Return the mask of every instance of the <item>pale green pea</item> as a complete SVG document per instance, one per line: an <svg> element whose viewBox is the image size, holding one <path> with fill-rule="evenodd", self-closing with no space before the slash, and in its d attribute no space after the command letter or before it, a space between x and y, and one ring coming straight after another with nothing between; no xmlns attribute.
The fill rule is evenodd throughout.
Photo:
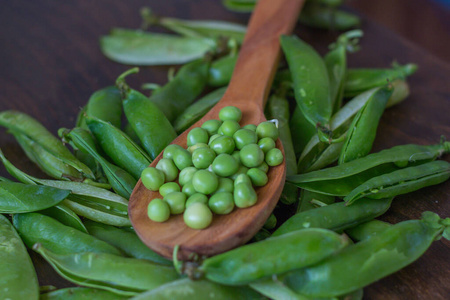
<svg viewBox="0 0 450 300"><path fill-rule="evenodd" d="M270 150L274 148L275 148L275 142L272 138L268 137L264 137L258 141L258 145L264 153L266 153Z"/></svg>
<svg viewBox="0 0 450 300"><path fill-rule="evenodd" d="M257 202L257 195L251 184L245 183L243 182L236 185L235 186L233 195L234 197L234 201L236 206L240 208L244 208L252 206Z"/></svg>
<svg viewBox="0 0 450 300"><path fill-rule="evenodd" d="M234 152L235 148L235 144L233 138L225 135L226 136L221 136L212 141L210 145L211 149L215 151L217 155L224 153L230 154Z"/></svg>
<svg viewBox="0 0 450 300"><path fill-rule="evenodd" d="M199 202L193 203L187 207L183 215L184 223L189 227L195 229L203 229L207 227L211 224L213 215L211 211L206 204Z"/></svg>
<svg viewBox="0 0 450 300"><path fill-rule="evenodd" d="M196 127L189 131L189 132L187 136L187 146L191 146L196 144L199 143L207 143L209 138L209 135L207 130L200 127Z"/></svg>
<svg viewBox="0 0 450 300"><path fill-rule="evenodd" d="M257 144L251 144L244 146L240 151L240 155L241 163L245 166L249 168L251 168L259 166L264 160L264 153Z"/></svg>
<svg viewBox="0 0 450 300"><path fill-rule="evenodd" d="M186 149L182 148L175 151L173 158L173 160L176 166L179 170L183 170L183 169L193 165L192 160L192 156L190 152Z"/></svg>
<svg viewBox="0 0 450 300"><path fill-rule="evenodd" d="M275 148L268 151L265 158L265 162L270 166L276 166L282 163L284 158L283 155L283 154L280 149L276 148Z"/></svg>
<svg viewBox="0 0 450 300"><path fill-rule="evenodd" d="M268 181L268 177L266 173L261 170L257 168L252 168L247 171L247 174L251 181L254 186L262 186L266 185Z"/></svg>
<svg viewBox="0 0 450 300"><path fill-rule="evenodd" d="M213 173L206 170L198 170L194 175L192 179L192 183L196 191L200 193L206 194L210 194L214 193L217 189L218 185L218 180L217 176Z"/></svg>
<svg viewBox="0 0 450 300"><path fill-rule="evenodd" d="M242 127L242 128L250 130L254 132L256 132L257 126L253 124L248 124Z"/></svg>
<svg viewBox="0 0 450 300"><path fill-rule="evenodd" d="M196 149L192 154L192 161L195 167L199 169L205 169L209 167L212 164L216 157L216 154L212 149L208 148L199 148L201 149Z"/></svg>
<svg viewBox="0 0 450 300"><path fill-rule="evenodd" d="M186 185L188 183L192 180L193 175L198 171L195 167L187 167L180 172L179 177L179 184L182 186Z"/></svg>
<svg viewBox="0 0 450 300"><path fill-rule="evenodd" d="M266 121L261 123L257 126L256 133L259 139L266 137L273 138L271 139L276 140L277 139L279 134L278 129L275 124L275 123L268 121Z"/></svg>
<svg viewBox="0 0 450 300"><path fill-rule="evenodd" d="M196 193L192 195L187 199L185 206L186 208L190 205L197 202L202 202L200 203L207 204L208 202L208 197L205 195L201 193Z"/></svg>
<svg viewBox="0 0 450 300"><path fill-rule="evenodd" d="M252 184L252 182L249 176L248 176L246 172L245 174L241 174L236 177L234 181L234 186L241 183L245 183L251 186Z"/></svg>
<svg viewBox="0 0 450 300"><path fill-rule="evenodd" d="M231 120L227 120L222 123L218 130L218 133L223 135L232 137L236 131L237 132L240 128L240 126L238 122Z"/></svg>
<svg viewBox="0 0 450 300"><path fill-rule="evenodd" d="M230 179L235 180L236 180L237 177L242 174L246 174L249 168L245 167L246 166L241 165L237 172L231 176L230 175Z"/></svg>
<svg viewBox="0 0 450 300"><path fill-rule="evenodd" d="M176 144L169 144L164 150L163 154L163 158L173 159L173 158L178 150L183 149L182 147Z"/></svg>
<svg viewBox="0 0 450 300"><path fill-rule="evenodd" d="M238 108L234 106L228 106L223 108L222 108L219 113L219 119L223 121L232 120L236 122L238 122L241 120L242 114L241 110Z"/></svg>
<svg viewBox="0 0 450 300"><path fill-rule="evenodd" d="M219 177L219 184L217 189L215 193L224 192L228 192L232 193L234 190L234 183L232 179L228 178Z"/></svg>
<svg viewBox="0 0 450 300"><path fill-rule="evenodd" d="M198 143L194 145L188 147L188 151L191 153L193 153L196 149L205 148L209 148L209 146L205 143Z"/></svg>
<svg viewBox="0 0 450 300"><path fill-rule="evenodd" d="M236 146L236 148L241 149L246 145L251 144L256 144L258 140L257 136L255 132L248 129L239 129L233 134L233 138L235 142Z"/></svg>
<svg viewBox="0 0 450 300"><path fill-rule="evenodd" d="M239 163L230 155L225 153L217 156L212 163L212 168L213 172L219 176L226 177L230 176L234 174L238 171L239 167Z"/></svg>
<svg viewBox="0 0 450 300"><path fill-rule="evenodd" d="M186 197L187 199L186 194L185 194L181 192L173 192L166 195L163 200L169 205L171 215L172 214L178 214L182 213L185 209Z"/></svg>
<svg viewBox="0 0 450 300"><path fill-rule="evenodd" d="M165 158L163 158L157 163L156 168L163 172L165 176L165 181L170 182L174 180L175 180L178 175L178 170L174 163L171 159Z"/></svg>
<svg viewBox="0 0 450 300"><path fill-rule="evenodd" d="M148 189L154 191L158 191L160 187L164 184L165 180L165 176L163 172L160 170L152 167L148 167L143 170L141 174L141 180L144 186Z"/></svg>
<svg viewBox="0 0 450 300"><path fill-rule="evenodd" d="M159 188L159 193L164 197L168 194L174 192L180 192L181 190L180 186L175 182L168 182L164 184Z"/></svg>
<svg viewBox="0 0 450 300"><path fill-rule="evenodd" d="M210 138L208 142L208 145L211 146L212 142L216 139L222 136L221 134L215 133L217 134L213 134Z"/></svg>
<svg viewBox="0 0 450 300"><path fill-rule="evenodd" d="M158 222L163 222L169 219L170 215L170 210L169 206L166 202L161 199L157 198L154 199L149 202L147 212L149 218L153 221Z"/></svg>
<svg viewBox="0 0 450 300"><path fill-rule="evenodd" d="M213 120L208 120L203 123L201 127L202 128L206 130L209 134L211 136L217 134L218 130L222 123L220 120L212 119Z"/></svg>
<svg viewBox="0 0 450 300"><path fill-rule="evenodd" d="M217 214L228 214L233 210L235 205L234 202L233 194L229 192L219 192L221 193L216 193L212 195L208 202L208 205L212 212L213 212Z"/></svg>
<svg viewBox="0 0 450 300"><path fill-rule="evenodd" d="M268 164L266 162L262 162L264 163L260 163L262 164L257 167L257 168L266 173L268 172L269 168Z"/></svg>
<svg viewBox="0 0 450 300"><path fill-rule="evenodd" d="M197 192L194 187L192 183L192 181L191 181L187 183L183 186L182 191L182 192L186 194L187 197L189 197L196 193L197 193Z"/></svg>

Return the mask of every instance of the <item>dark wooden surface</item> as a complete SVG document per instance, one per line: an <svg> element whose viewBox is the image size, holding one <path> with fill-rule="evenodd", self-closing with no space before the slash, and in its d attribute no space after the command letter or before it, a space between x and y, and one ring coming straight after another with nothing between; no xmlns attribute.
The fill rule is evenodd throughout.
<svg viewBox="0 0 450 300"><path fill-rule="evenodd" d="M219 19L246 23L248 15L234 14L223 9L218 1L143 0L130 1L108 0L86 1L16 0L2 2L0 13L0 88L0 110L15 109L29 114L36 118L54 133L61 127L73 127L77 112L95 90L112 84L116 76L128 68L106 59L99 50L98 38L114 26L136 28L140 26L139 8L148 5L161 14L196 19ZM382 119L373 151L405 143L429 144L438 142L441 135L450 136L450 68L447 64L410 43L403 40L383 27L366 20L363 28L365 32L361 51L348 57L350 66L367 67L387 67L394 59L401 63L414 62L420 66L419 71L410 78L411 95L407 101L386 111ZM365 288L365 299L448 299L450 294L450 245L448 241L441 240L434 243L420 259L404 269ZM394 223L405 220L420 217L421 211L430 210L438 213L443 217L450 217L450 182L396 198L391 209L381 219ZM12 137L1 128L0 146L8 158L19 167L34 175L43 176L28 160ZM298 26L297 33L323 53L336 37L337 33L306 29ZM52 284L58 287L72 286L72 284L60 278L38 255L31 253L42 285ZM144 82L166 83L167 67L143 68L139 75L130 77L130 84L135 87ZM5 170L1 167L0 175L8 176ZM450 161L450 154L444 158Z"/></svg>

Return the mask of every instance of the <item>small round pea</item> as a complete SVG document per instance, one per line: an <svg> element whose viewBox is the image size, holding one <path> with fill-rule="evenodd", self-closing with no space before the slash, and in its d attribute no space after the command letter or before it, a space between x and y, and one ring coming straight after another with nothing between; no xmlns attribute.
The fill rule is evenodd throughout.
<svg viewBox="0 0 450 300"><path fill-rule="evenodd" d="M216 157L216 154L212 149L208 148L199 148L201 149L196 149L192 154L192 161L194 166L199 169L205 169L209 167L212 164Z"/></svg>
<svg viewBox="0 0 450 300"><path fill-rule="evenodd" d="M160 159L156 166L156 170L157 168L165 174L165 181L169 182L175 180L178 175L179 170L178 169L172 159L165 158L161 158L163 159Z"/></svg>
<svg viewBox="0 0 450 300"><path fill-rule="evenodd" d="M275 148L268 151L265 158L265 162L270 166L276 166L282 163L284 158L282 153L280 149L276 148Z"/></svg>
<svg viewBox="0 0 450 300"><path fill-rule="evenodd" d="M142 171L141 176L141 180L144 186L148 189L154 191L158 191L160 187L164 184L165 180L165 176L163 172L153 167L147 167Z"/></svg>
<svg viewBox="0 0 450 300"><path fill-rule="evenodd" d="M207 227L211 224L213 215L211 211L206 204L199 202L193 203L187 207L183 215L184 223L189 227L195 229L203 229Z"/></svg>
<svg viewBox="0 0 450 300"><path fill-rule="evenodd" d="M194 203L199 202L206 204L208 203L208 199L207 196L201 193L195 193L188 198L186 202L186 208L190 205Z"/></svg>
<svg viewBox="0 0 450 300"><path fill-rule="evenodd" d="M209 135L207 130L200 127L196 127L189 131L188 135L187 136L187 146L192 146L198 143L207 143L209 138Z"/></svg>
<svg viewBox="0 0 450 300"><path fill-rule="evenodd" d="M237 172L231 176L230 175L230 179L235 180L236 180L237 177L242 174L246 174L248 170L248 168L242 165L241 165Z"/></svg>
<svg viewBox="0 0 450 300"><path fill-rule="evenodd" d="M171 215L172 214L178 214L182 213L185 209L186 198L186 194L185 194L181 192L173 192L166 195L163 200L169 205Z"/></svg>
<svg viewBox="0 0 450 300"><path fill-rule="evenodd" d="M250 130L254 132L256 132L256 130L257 126L253 124L248 124L242 127L242 128Z"/></svg>
<svg viewBox="0 0 450 300"><path fill-rule="evenodd" d="M222 136L222 135L217 133L217 134L212 135L209 139L208 144L210 147L212 143L215 139L216 139Z"/></svg>
<svg viewBox="0 0 450 300"><path fill-rule="evenodd" d="M228 192L232 193L234 190L234 183L232 179L228 178L219 177L219 184L217 189L215 193L224 192Z"/></svg>
<svg viewBox="0 0 450 300"><path fill-rule="evenodd" d="M187 167L180 172L178 181L180 185L183 186L191 181L193 176L198 170L194 167Z"/></svg>
<svg viewBox="0 0 450 300"><path fill-rule="evenodd" d="M259 139L261 139L265 137L269 137L275 140L278 138L278 129L275 124L275 123L268 121L266 121L261 123L257 126L256 133Z"/></svg>
<svg viewBox="0 0 450 300"><path fill-rule="evenodd" d="M266 185L268 181L268 177L266 173L261 170L257 168L252 168L247 171L247 174L251 181L254 186L262 186Z"/></svg>
<svg viewBox="0 0 450 300"><path fill-rule="evenodd" d="M170 193L175 192L180 192L181 190L180 186L175 182L168 182L164 184L159 188L159 192L163 197Z"/></svg>
<svg viewBox="0 0 450 300"><path fill-rule="evenodd" d="M186 194L187 197L189 197L196 193L197 193L197 192L194 187L192 183L192 181L187 183L183 186L182 191L185 195Z"/></svg>
<svg viewBox="0 0 450 300"><path fill-rule="evenodd" d="M174 152L173 156L173 160L176 166L179 170L183 170L185 168L193 165L192 160L192 156L190 152L186 149L182 148Z"/></svg>
<svg viewBox="0 0 450 300"><path fill-rule="evenodd" d="M237 164L241 164L240 155L239 156L239 151L235 151L231 154L234 159L235 157L235 160L239 163Z"/></svg>
<svg viewBox="0 0 450 300"><path fill-rule="evenodd" d="M220 176L225 177L231 176L237 172L239 168L239 164L231 155L224 153L217 156L212 163L212 169L214 173Z"/></svg>
<svg viewBox="0 0 450 300"><path fill-rule="evenodd" d="M252 182L250 178L247 174L239 174L234 181L234 186L241 183L245 183L251 186L252 184Z"/></svg>
<svg viewBox="0 0 450 300"><path fill-rule="evenodd" d="M211 142L210 147L215 151L217 155L224 153L230 154L234 151L235 147L235 144L233 138L229 136L220 136Z"/></svg>
<svg viewBox="0 0 450 300"><path fill-rule="evenodd" d="M240 126L238 122L231 120L226 120L226 122L225 120L219 128L218 131L219 135L220 134L232 137L236 131L240 130Z"/></svg>
<svg viewBox="0 0 450 300"><path fill-rule="evenodd" d="M163 222L167 220L170 216L170 209L168 204L161 199L157 198L156 198L152 200L151 200L147 208L147 213L150 220L157 222Z"/></svg>
<svg viewBox="0 0 450 300"><path fill-rule="evenodd" d="M179 150L184 148L176 144L169 144L164 150L163 154L163 158L173 159L175 153Z"/></svg>
<svg viewBox="0 0 450 300"><path fill-rule="evenodd" d="M236 148L241 149L246 145L251 144L256 144L258 140L257 136L255 132L248 129L239 129L234 133L233 138L235 142L236 146Z"/></svg>
<svg viewBox="0 0 450 300"><path fill-rule="evenodd" d="M266 153L270 150L274 148L275 148L275 142L272 138L268 137L264 137L258 141L258 145L264 153Z"/></svg>
<svg viewBox="0 0 450 300"><path fill-rule="evenodd" d="M269 167L266 162L262 162L261 165L260 164L257 168L266 173L268 172L269 168Z"/></svg>
<svg viewBox="0 0 450 300"><path fill-rule="evenodd" d="M234 202L233 194L229 192L219 192L221 193L216 193L212 195L208 202L208 205L212 212L213 212L217 214L227 214L231 212L234 208L235 205Z"/></svg>
<svg viewBox="0 0 450 300"><path fill-rule="evenodd" d="M255 191L252 186L248 184L243 182L236 185L235 186L234 193L233 193L235 205L240 208L243 208L253 206L257 201L257 195Z"/></svg>
<svg viewBox="0 0 450 300"><path fill-rule="evenodd" d="M201 126L201 128L205 129L209 134L211 136L215 134L217 134L218 130L222 123L220 120L212 119L213 120L208 120L204 122Z"/></svg>
<svg viewBox="0 0 450 300"><path fill-rule="evenodd" d="M196 149L205 148L209 148L209 146L205 143L198 143L194 145L188 147L188 151L192 154Z"/></svg>
<svg viewBox="0 0 450 300"><path fill-rule="evenodd" d="M264 154L257 144L251 144L244 146L240 151L240 155L241 163L245 166L249 168L251 168L259 166L264 160Z"/></svg>
<svg viewBox="0 0 450 300"><path fill-rule="evenodd" d="M198 170L194 175L192 179L192 183L196 191L200 193L206 194L210 194L214 193L217 189L218 185L218 180L217 176L213 173L206 170Z"/></svg>
<svg viewBox="0 0 450 300"><path fill-rule="evenodd" d="M219 113L219 119L223 121L232 120L236 122L238 122L241 120L242 114L241 110L238 108L234 106L228 106L223 108L222 108Z"/></svg>

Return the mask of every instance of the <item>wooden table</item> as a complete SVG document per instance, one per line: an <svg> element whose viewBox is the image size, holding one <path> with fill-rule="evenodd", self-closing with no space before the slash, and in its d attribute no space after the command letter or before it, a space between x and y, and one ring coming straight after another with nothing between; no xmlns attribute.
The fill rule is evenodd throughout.
<svg viewBox="0 0 450 300"><path fill-rule="evenodd" d="M2 30L0 34L0 110L15 109L27 113L36 118L54 133L61 127L73 128L78 110L94 91L114 83L115 77L129 67L109 61L100 52L98 38L113 27L136 28L140 26L139 8L149 4L156 12L164 15L195 19L220 19L246 24L248 15L231 13L222 8L219 1L141 0L130 1L110 0L84 1L17 0L4 2L0 11L0 22ZM410 143L426 144L437 143L442 135L450 136L450 67L434 57L396 36L384 28L366 20L363 27L365 36L361 43L361 52L349 56L349 65L355 67L387 67L394 59L401 63L414 62L420 66L419 71L410 78L411 94L407 101L390 109L383 115L373 151L401 144ZM365 288L365 299L448 299L450 292L450 242L442 240L435 243L419 260L402 270ZM422 212L428 210L439 213L443 217L450 217L450 182L396 198L391 209L381 219L394 223L408 219L419 218ZM44 175L28 160L12 137L2 129L0 137L0 146L8 158L19 167L36 176ZM298 26L296 33L316 47L323 54L336 37L337 33L308 29ZM30 251L37 270L41 285L53 285L59 288L73 285L58 276L39 256ZM128 78L131 86L136 87L145 82L165 83L168 68L164 67L142 68L140 75ZM9 176L2 167L0 175ZM444 158L450 161L450 154Z"/></svg>

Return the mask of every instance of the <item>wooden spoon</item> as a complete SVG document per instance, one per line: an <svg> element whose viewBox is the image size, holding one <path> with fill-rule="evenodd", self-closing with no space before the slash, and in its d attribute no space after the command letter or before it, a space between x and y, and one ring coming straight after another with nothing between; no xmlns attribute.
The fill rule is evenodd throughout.
<svg viewBox="0 0 450 300"><path fill-rule="evenodd" d="M235 208L233 212L227 215L214 215L213 222L208 228L201 230L191 229L184 224L182 215L171 216L168 221L161 223L151 221L147 215L147 205L153 198L162 198L160 194L146 189L140 179L131 196L128 210L130 219L137 234L146 245L163 256L171 258L175 245L179 245L178 259L187 260L195 253L201 255L210 256L229 250L246 242L262 227L274 208L279 198L284 185L286 167L284 162L279 166L270 168L268 173L269 181L265 186L256 189L258 200L254 206L247 208ZM248 124L257 124L266 120L263 111L274 75L276 71L280 52L279 39L280 35L290 33L296 22L304 0L260 0L257 5L252 15L230 84L223 98L200 120L179 136L172 142L186 148L186 140L187 134L193 127L199 127L206 121L212 119L218 119L218 114L221 108L232 105L242 109L241 126ZM162 152L151 164L154 168L162 156ZM283 151L282 145L278 139L277 146Z"/></svg>

